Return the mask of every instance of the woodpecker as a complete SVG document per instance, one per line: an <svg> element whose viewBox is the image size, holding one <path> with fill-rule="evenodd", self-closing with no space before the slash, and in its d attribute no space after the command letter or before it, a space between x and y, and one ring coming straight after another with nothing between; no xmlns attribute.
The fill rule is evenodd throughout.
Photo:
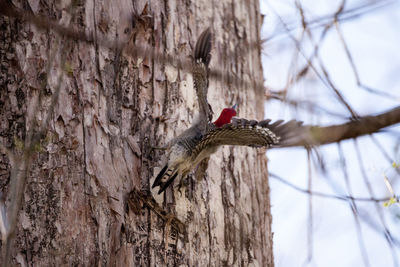
<svg viewBox="0 0 400 267"><path fill-rule="evenodd" d="M201 33L195 46L193 57L193 63L192 72L194 84L199 104L199 113L196 117L192 126L181 134L169 142L167 146L167 154L165 167L161 171L154 182L152 188L160 186L159 194L167 188L180 173L184 178L191 169L193 167L186 164L192 164L187 159L190 154L190 150L195 146L210 129L212 117L212 110L207 100L208 86L208 66L211 59L212 34L208 27L206 30Z"/></svg>
<svg viewBox="0 0 400 267"><path fill-rule="evenodd" d="M301 126L301 122L291 121L284 123L280 120L270 124L271 120L259 121L233 118L237 113L235 107L223 109L220 115L216 121L212 122L212 110L207 101L208 77L208 67L211 57L210 53L211 49L211 34L209 28L200 35L194 50L193 75L194 85L198 99L200 112L192 126L168 143L165 164L157 176L151 188L159 186L158 194L162 193L178 176L182 179L186 177L189 172L203 160L218 150L221 145L235 145L255 147L268 147L277 146L290 142L297 137L299 131L295 130Z"/></svg>
<svg viewBox="0 0 400 267"><path fill-rule="evenodd" d="M209 124L209 130L203 134L195 125L190 128L177 137L172 140L172 145L168 152L168 159L164 167L160 172L153 183L152 188L160 185L159 194L163 192L174 180L179 174L181 179L185 178L188 173L203 160L218 150L221 145L232 145L256 147L276 147L289 144L297 139L302 123L294 120L284 123L282 119L273 123L269 120L258 121L252 120L233 118L236 114L235 108L225 108L215 122Z"/></svg>

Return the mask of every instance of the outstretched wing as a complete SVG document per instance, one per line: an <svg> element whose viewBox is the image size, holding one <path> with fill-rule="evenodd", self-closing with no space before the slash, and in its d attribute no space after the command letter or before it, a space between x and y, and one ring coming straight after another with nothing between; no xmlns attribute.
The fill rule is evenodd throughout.
<svg viewBox="0 0 400 267"><path fill-rule="evenodd" d="M193 75L194 85L199 103L199 116L198 120L194 125L179 136L170 142L169 160L157 176L152 186L152 188L159 186L160 187L159 194L165 190L174 180L179 175L185 175L187 171L183 166L185 161L189 160L189 155L191 154L192 148L196 146L203 136L208 130L209 126L208 125L212 118L212 111L207 101L208 83L208 65L211 59L212 35L210 29L208 28L202 32L197 41L193 52L194 58L193 67L192 71Z"/></svg>
<svg viewBox="0 0 400 267"><path fill-rule="evenodd" d="M278 146L282 143L292 142L291 140L296 138L301 128L302 123L294 120L284 123L284 120L279 120L273 123L269 120L260 121L241 119L233 119L232 123L226 124L220 128L211 129L202 139L195 148L193 154L198 155L201 151L210 147L224 145L235 145L255 147L264 147Z"/></svg>
<svg viewBox="0 0 400 267"><path fill-rule="evenodd" d="M212 37L211 31L208 27L205 31L203 31L199 37L194 50L194 54L193 71L192 69L194 85L199 103L199 112L200 116L199 120L201 125L200 126L206 129L208 124L212 119L212 110L207 100L208 86L208 65L211 59Z"/></svg>

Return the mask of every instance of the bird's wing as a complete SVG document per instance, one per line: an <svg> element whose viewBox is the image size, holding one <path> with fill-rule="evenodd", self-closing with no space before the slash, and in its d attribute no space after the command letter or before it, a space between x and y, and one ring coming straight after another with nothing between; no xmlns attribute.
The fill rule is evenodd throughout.
<svg viewBox="0 0 400 267"><path fill-rule="evenodd" d="M211 53L210 55L211 49L212 35L210 29L211 28L208 28L202 32L197 41L195 46L194 53L194 58L197 63L201 62L207 67L211 59Z"/></svg>
<svg viewBox="0 0 400 267"><path fill-rule="evenodd" d="M211 59L212 35L210 29L208 28L202 32L197 41L193 53L194 58L192 71L194 84L199 103L199 117L194 125L179 136L171 141L168 146L171 147L178 147L182 149L182 155L179 160L183 160L184 156L189 156L192 150L196 146L203 136L204 133L208 131L209 122L212 120L212 110L207 101L208 83L208 65ZM151 188L158 186L160 187L159 194L163 192L174 180L177 176L181 174L179 168L179 164L171 164L171 162L167 162L166 164L157 176Z"/></svg>
<svg viewBox="0 0 400 267"><path fill-rule="evenodd" d="M235 145L257 147L264 147L279 146L281 143L286 144L289 142L299 134L299 129L302 129L302 123L294 120L286 122L279 120L273 123L269 120L260 121L241 119L233 119L231 123L225 125L220 128L214 128L205 134L195 147L193 154L197 155L204 149L215 146L226 145Z"/></svg>
<svg viewBox="0 0 400 267"><path fill-rule="evenodd" d="M208 65L211 59L212 37L211 31L208 27L205 31L203 31L199 37L194 50L194 56L193 69L192 69L194 85L199 103L199 110L201 126L206 129L208 124L212 119L212 110L207 100L208 86Z"/></svg>

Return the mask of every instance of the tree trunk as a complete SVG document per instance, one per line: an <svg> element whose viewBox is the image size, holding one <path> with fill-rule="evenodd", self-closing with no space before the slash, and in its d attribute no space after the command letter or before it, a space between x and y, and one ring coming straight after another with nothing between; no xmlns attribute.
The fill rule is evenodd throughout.
<svg viewBox="0 0 400 267"><path fill-rule="evenodd" d="M31 168L26 181L23 205L19 216L16 240L13 247L12 261L23 266L164 266L273 266L270 206L265 150L259 149L224 147L197 168L194 175L190 175L180 193L176 188L169 188L162 196L150 191L150 185L161 166L163 151L156 149L191 125L198 106L190 72L145 55L135 59L129 53L137 44L154 46L156 51L189 59L198 36L206 27L211 27L214 37L210 68L222 72L224 77L211 78L208 97L216 116L224 107L239 103L239 117L263 119L263 90L256 86L247 85L263 82L259 48L261 19L258 0L204 1L187 0L183 1L48 1L30 0L21 2L13 1L18 8L41 17L46 17L72 29L83 30L95 39L95 44L69 39L53 30L43 30L25 20L4 16L0 17L1 38L0 117L0 138L3 145L19 155L28 131L43 122L51 111L47 133L33 155ZM5 154L1 154L0 190L6 195L10 192L10 174L14 162ZM122 45L115 49L108 48L96 42L100 37L119 41ZM51 100L60 84L60 91L52 113Z"/></svg>

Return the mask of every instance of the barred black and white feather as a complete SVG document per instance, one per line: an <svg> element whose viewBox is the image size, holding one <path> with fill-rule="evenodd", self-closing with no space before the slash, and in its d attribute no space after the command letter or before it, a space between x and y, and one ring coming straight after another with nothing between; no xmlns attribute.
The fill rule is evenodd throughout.
<svg viewBox="0 0 400 267"><path fill-rule="evenodd" d="M283 120L279 120L273 123L269 120L264 120L259 122L255 120L237 119L232 119L232 123L226 124L220 128L211 129L197 144L192 153L192 159L197 157L204 150L214 149L212 148L216 146L229 145L246 146L253 147L276 147L296 141L296 137L303 131L302 123L294 120L285 123Z"/></svg>
<svg viewBox="0 0 400 267"><path fill-rule="evenodd" d="M180 149L174 148L172 153L181 153L178 157L170 155L170 159L175 159L174 162L170 162L170 168L162 170L157 178L153 186L161 185L159 193L163 192L173 181L177 177L185 178L186 175L205 158L217 151L220 146L229 145L256 147L272 147L289 146L293 143L297 143L304 133L308 128L302 125L302 123L294 120L286 122L279 120L271 123L271 120L264 120L259 122L254 120L238 119L233 118L231 123L226 124L219 128L211 123L209 126L209 131L202 136L200 132L195 139L186 140L186 138L180 139L179 147L185 149ZM175 160L178 158L182 160Z"/></svg>
<svg viewBox="0 0 400 267"><path fill-rule="evenodd" d="M198 122L198 127L202 128L202 130L207 131L208 124L212 119L212 111L211 107L208 103L207 99L209 79L208 78L208 66L210 62L211 58L212 36L210 29L209 28L203 31L199 37L194 50L194 58L192 71L194 87L196 92L199 105Z"/></svg>

